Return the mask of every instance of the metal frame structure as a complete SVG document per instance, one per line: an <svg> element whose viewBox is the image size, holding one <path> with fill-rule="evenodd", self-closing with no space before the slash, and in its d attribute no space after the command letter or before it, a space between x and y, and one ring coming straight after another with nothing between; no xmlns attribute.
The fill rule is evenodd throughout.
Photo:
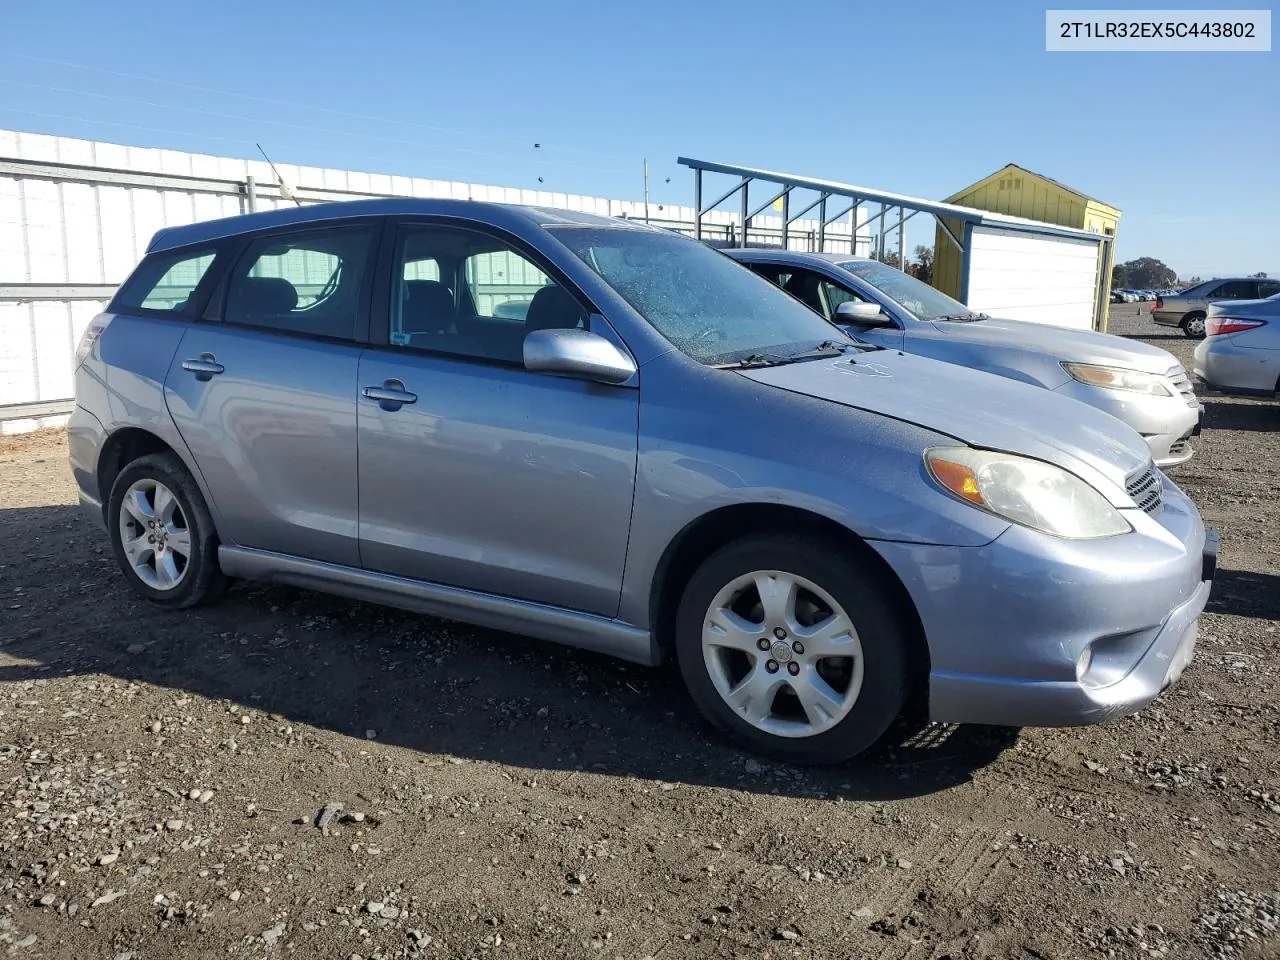
<svg viewBox="0 0 1280 960"><path fill-rule="evenodd" d="M703 217L737 194L742 227L735 236L737 246L746 247L752 218L782 199L782 245L787 248L792 222L817 207L819 211L818 252L825 252L825 226L852 213L856 241L857 230L878 222L878 256L883 261L887 218L896 207L899 263L905 263L905 223L920 212L932 215L946 237L961 254L961 300L967 302L973 228L983 226L1041 235L1082 239L1102 245L1111 244L1112 237L1018 217L851 184L750 167L679 157L678 163L692 169L694 177L694 237L703 239ZM737 182L710 204L703 205L704 174L721 174L737 178ZM795 214L791 210L791 194L798 189L817 193L817 198ZM772 187L770 198L752 209L749 200L751 185L758 182ZM879 205L879 212L862 224L857 224L857 212L863 203ZM1107 307L1100 295L1095 302L1095 328L1100 328ZM828 203L834 199L844 207L834 216L827 216ZM961 223L959 237L944 218ZM1100 264L1108 262L1107 257L1099 257Z"/></svg>

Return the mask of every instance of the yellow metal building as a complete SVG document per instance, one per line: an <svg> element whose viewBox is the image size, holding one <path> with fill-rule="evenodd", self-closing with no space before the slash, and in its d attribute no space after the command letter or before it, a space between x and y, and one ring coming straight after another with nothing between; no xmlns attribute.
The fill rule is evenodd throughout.
<svg viewBox="0 0 1280 960"><path fill-rule="evenodd" d="M946 198L946 202L993 212L1022 217L1112 237L1113 242L1100 246L1099 255L1103 281L1100 287L1102 299L1101 313L1104 331L1109 308L1111 276L1114 241L1120 210L1052 179L1009 163L1000 170ZM944 233L941 225L936 230L933 286L954 297L961 297L961 254ZM961 223L946 220L954 235L960 236Z"/></svg>

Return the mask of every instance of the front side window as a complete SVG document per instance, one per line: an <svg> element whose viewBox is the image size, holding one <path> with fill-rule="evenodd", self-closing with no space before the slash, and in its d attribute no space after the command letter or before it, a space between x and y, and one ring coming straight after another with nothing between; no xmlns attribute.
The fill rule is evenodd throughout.
<svg viewBox="0 0 1280 960"><path fill-rule="evenodd" d="M841 331L760 276L704 244L670 233L623 227L562 227L550 227L559 240L596 272L650 324L680 351L700 362L711 365L741 361L757 354L786 358L834 339L848 342Z"/></svg>
<svg viewBox="0 0 1280 960"><path fill-rule="evenodd" d="M215 254L212 250L196 251L189 250L155 255L146 259L123 286L115 302L116 308L121 310L134 309L179 314L187 314L193 295L214 261Z"/></svg>
<svg viewBox="0 0 1280 960"><path fill-rule="evenodd" d="M945 317L965 317L972 313L968 307L924 282L890 266L874 261L852 261L839 264L841 268L869 283L920 320L933 320Z"/></svg>
<svg viewBox="0 0 1280 960"><path fill-rule="evenodd" d="M513 320L523 322L533 298L539 290L552 284L551 279L531 262L513 250L500 249L473 254L465 260L465 271L468 288L478 316Z"/></svg>
<svg viewBox="0 0 1280 960"><path fill-rule="evenodd" d="M572 295L520 251L490 235L449 227L405 227L398 238L393 288L391 292L388 345L514 364L522 364L525 333L536 329L588 327L588 312Z"/></svg>
<svg viewBox="0 0 1280 960"><path fill-rule="evenodd" d="M251 241L232 273L227 288L224 322L270 328L280 332L348 340L355 339L374 244L375 228L367 225L347 225L275 235Z"/></svg>
<svg viewBox="0 0 1280 960"><path fill-rule="evenodd" d="M845 302L865 303L866 299L855 292L825 279L822 283L823 296L830 316L834 316L836 308Z"/></svg>

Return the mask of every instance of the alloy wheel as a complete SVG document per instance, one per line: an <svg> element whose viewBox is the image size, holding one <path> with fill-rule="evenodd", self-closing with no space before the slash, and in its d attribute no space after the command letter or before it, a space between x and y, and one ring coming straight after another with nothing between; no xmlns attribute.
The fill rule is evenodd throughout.
<svg viewBox="0 0 1280 960"><path fill-rule="evenodd" d="M148 477L136 481L127 490L120 507L119 528L122 545L132 571L147 586L160 592L176 589L186 576L192 551L191 534L185 513L172 491L160 481Z"/></svg>
<svg viewBox="0 0 1280 960"><path fill-rule="evenodd" d="M850 617L831 595L807 579L783 571L761 570L739 576L720 590L708 608L702 631L703 658L711 681L724 702L740 718L765 734L795 738L814 736L834 727L847 715L857 701L862 686L864 666L861 643Z"/></svg>

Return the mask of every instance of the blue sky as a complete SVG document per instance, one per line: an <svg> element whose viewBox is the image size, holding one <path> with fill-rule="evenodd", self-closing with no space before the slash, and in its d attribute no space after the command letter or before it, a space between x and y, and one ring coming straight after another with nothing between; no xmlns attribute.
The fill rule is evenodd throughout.
<svg viewBox="0 0 1280 960"><path fill-rule="evenodd" d="M281 162L526 186L616 197L640 197L642 157L649 158L653 202L691 203L691 174L674 163L678 154L777 169L941 198L1013 161L1122 208L1118 256L1159 256L1184 276L1262 270L1280 276L1280 101L1280 53L1045 53L1043 5L1024 2L669 2L383 2L355 4L333 0L198 3L66 0L57 4L0 4L0 127L234 156L254 156L256 140ZM909 231L909 244L932 241L932 228Z"/></svg>

